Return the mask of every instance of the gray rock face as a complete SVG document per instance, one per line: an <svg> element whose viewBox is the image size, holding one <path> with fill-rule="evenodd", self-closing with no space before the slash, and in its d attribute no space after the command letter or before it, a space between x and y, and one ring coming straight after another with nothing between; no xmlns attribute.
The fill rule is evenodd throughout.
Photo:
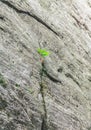
<svg viewBox="0 0 91 130"><path fill-rule="evenodd" d="M0 0L0 130L91 130L91 1L89 0L25 0ZM41 63L39 54L37 52L37 48L44 48L50 52L50 55L44 59L44 66ZM40 72L42 69L42 75ZM43 70L43 66L45 70Z"/></svg>

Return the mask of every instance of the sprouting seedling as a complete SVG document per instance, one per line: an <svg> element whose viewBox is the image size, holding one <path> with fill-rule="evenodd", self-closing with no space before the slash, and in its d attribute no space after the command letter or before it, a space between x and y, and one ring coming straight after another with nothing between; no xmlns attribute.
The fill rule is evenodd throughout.
<svg viewBox="0 0 91 130"><path fill-rule="evenodd" d="M40 49L40 48L36 51L43 57L49 56L49 52L44 49Z"/></svg>

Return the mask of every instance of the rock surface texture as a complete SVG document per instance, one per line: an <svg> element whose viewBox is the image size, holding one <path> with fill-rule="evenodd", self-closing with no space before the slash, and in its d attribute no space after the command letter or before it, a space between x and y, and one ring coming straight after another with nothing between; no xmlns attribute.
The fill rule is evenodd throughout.
<svg viewBox="0 0 91 130"><path fill-rule="evenodd" d="M91 0L0 0L0 130L91 130ZM39 48L46 48L50 53L50 55L44 59L44 63L45 71L43 74L41 80L41 73L40 73L42 66L40 61L40 57L36 50Z"/></svg>

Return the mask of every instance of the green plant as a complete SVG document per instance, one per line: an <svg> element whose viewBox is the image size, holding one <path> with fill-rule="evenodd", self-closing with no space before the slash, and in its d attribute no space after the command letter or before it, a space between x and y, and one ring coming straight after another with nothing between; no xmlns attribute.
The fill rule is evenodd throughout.
<svg viewBox="0 0 91 130"><path fill-rule="evenodd" d="M42 49L38 48L37 51L42 57L41 58L41 63L42 67L40 71L41 82L42 82L42 78L45 71L44 62L44 58L47 56L49 56L49 52L44 49Z"/></svg>
<svg viewBox="0 0 91 130"><path fill-rule="evenodd" d="M20 85L16 83L15 85L17 88L21 86Z"/></svg>
<svg viewBox="0 0 91 130"><path fill-rule="evenodd" d="M5 80L2 74L0 74L0 85L4 87L8 86L7 85L7 82Z"/></svg>
<svg viewBox="0 0 91 130"><path fill-rule="evenodd" d="M36 51L43 57L49 56L49 52L44 49L40 49L40 48Z"/></svg>
<svg viewBox="0 0 91 130"><path fill-rule="evenodd" d="M90 128L87 129L90 130L91 130L91 126Z"/></svg>
<svg viewBox="0 0 91 130"><path fill-rule="evenodd" d="M45 85L43 83L43 77L45 72L44 59L46 56L49 56L49 52L44 49L40 49L40 47L37 51L41 56L41 66L42 68L40 70L40 90L42 98L43 108L44 108L44 112L43 116L41 129L44 130L48 130L47 125L47 112L45 100L45 95L44 97L45 93L44 94Z"/></svg>

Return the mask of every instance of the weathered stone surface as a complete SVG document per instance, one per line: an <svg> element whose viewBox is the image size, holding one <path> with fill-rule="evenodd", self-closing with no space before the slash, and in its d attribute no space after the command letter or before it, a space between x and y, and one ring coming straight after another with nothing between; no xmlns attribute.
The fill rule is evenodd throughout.
<svg viewBox="0 0 91 130"><path fill-rule="evenodd" d="M89 0L25 0L0 0L0 130L91 130L91 1ZM44 59L44 66L41 65L39 53L38 55L37 50L38 48L45 48L50 51L50 55ZM45 71L43 73L42 80L40 73L42 67L45 67Z"/></svg>

